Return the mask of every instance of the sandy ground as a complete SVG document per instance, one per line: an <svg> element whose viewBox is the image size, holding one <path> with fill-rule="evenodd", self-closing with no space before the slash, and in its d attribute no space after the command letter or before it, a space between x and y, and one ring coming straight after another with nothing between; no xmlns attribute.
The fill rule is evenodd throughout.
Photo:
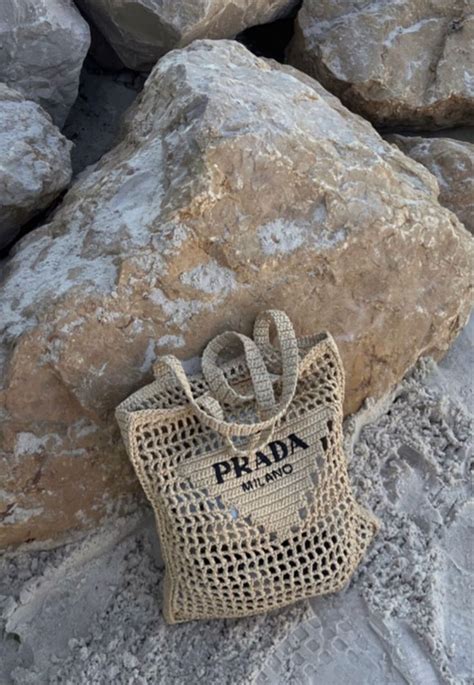
<svg viewBox="0 0 474 685"><path fill-rule="evenodd" d="M75 685L238 684L243 683L339 685L347 681L352 685L472 683L472 583L473 549L469 530L473 524L469 474L469 454L472 437L474 316L440 365L423 358L384 402L371 402L345 422L344 432L352 479L359 499L381 519L383 526L364 561L344 592L298 604L291 608L257 618L166 626L161 615L162 563L151 511L142 499L135 513L109 522L103 528L61 548L4 555L0 568L0 684L7 685L71 684Z"/></svg>

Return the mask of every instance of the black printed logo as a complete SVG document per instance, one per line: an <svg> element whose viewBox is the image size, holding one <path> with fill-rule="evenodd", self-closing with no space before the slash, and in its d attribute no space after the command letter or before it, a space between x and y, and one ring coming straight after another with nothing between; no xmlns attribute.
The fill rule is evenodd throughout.
<svg viewBox="0 0 474 685"><path fill-rule="evenodd" d="M290 433L285 440L276 440L268 443L264 451L257 451L252 455L238 456L234 456L227 460L211 464L215 475L216 483L221 484L232 478L238 479L252 474L259 475L254 473L265 467L270 467L283 462L297 450L301 449L305 450L310 446L301 438L294 433ZM272 471L271 474L283 475L292 472L293 468L291 464L285 463ZM253 489L245 484L244 490Z"/></svg>

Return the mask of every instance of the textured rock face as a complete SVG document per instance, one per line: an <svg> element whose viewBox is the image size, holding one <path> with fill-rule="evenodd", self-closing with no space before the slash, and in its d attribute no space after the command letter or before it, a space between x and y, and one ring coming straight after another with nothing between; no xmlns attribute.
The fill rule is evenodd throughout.
<svg viewBox="0 0 474 685"><path fill-rule="evenodd" d="M55 123L61 127L66 119L67 114L77 95L80 71L90 43L89 27L70 0L2 0L0 15L0 80L20 91L28 98L38 103L52 116Z"/></svg>
<svg viewBox="0 0 474 685"><path fill-rule="evenodd" d="M112 413L121 399L151 379L151 365L157 354L176 353L185 358L198 354L212 335L230 328L249 333L257 312L266 307L280 307L291 315L299 335L329 329L339 345L347 375L345 413L354 412L368 395L381 396L423 353L439 358L464 324L470 310L472 238L455 216L437 203L437 181L424 168L381 139L368 123L349 112L306 74L258 59L234 41L200 42L168 54L157 64L125 123L121 142L78 179L49 224L34 231L17 244L1 285L0 410L3 419L0 450L3 455L3 543L55 536L75 526L87 526L104 515L118 495L136 486Z"/></svg>
<svg viewBox="0 0 474 685"><path fill-rule="evenodd" d="M199 38L230 38L248 27L272 21L286 14L297 4L298 0L234 0L230 3L218 0L118 0L76 0L78 4L110 43L125 65L131 69L146 70L151 69L159 58L171 49L184 46Z"/></svg>
<svg viewBox="0 0 474 685"><path fill-rule="evenodd" d="M72 145L60 132L40 106L27 99L20 93L0 83L0 249L12 241L22 226L36 213L47 207L52 201L69 183L71 176L70 150Z"/></svg>
<svg viewBox="0 0 474 685"><path fill-rule="evenodd" d="M451 125L472 122L474 115L474 63L472 47L474 40L474 15L469 0L403 0L392 2L340 0L335 3L331 0L305 0L296 22L295 34L288 52L289 62L316 78L353 110L362 114L378 125L404 125L416 128L441 128Z"/></svg>
<svg viewBox="0 0 474 685"><path fill-rule="evenodd" d="M439 202L454 212L470 232L474 235L474 145L468 142L445 138L434 138L410 137L399 135L392 135L385 138L390 142L395 144L406 154L429 169L437 178L440 189Z"/></svg>

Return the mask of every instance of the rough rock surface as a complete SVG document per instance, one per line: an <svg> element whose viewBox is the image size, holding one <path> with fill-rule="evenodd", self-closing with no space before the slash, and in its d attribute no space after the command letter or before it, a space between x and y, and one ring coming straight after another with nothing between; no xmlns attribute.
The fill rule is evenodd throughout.
<svg viewBox="0 0 474 685"><path fill-rule="evenodd" d="M69 183L71 176L71 165L70 152L72 145L60 132L52 122L50 117L39 105L27 99L20 93L0 83L0 250L12 241L22 226L36 213L46 208L52 201Z"/></svg>
<svg viewBox="0 0 474 685"><path fill-rule="evenodd" d="M405 125L415 128L443 128L454 124L472 123L474 115L474 58L472 48L474 40L474 15L470 0L402 0L394 2L339 0L336 4L331 0L305 0L295 25L295 34L288 52L289 62L316 78L326 87L339 96L346 105L381 126Z"/></svg>
<svg viewBox="0 0 474 685"><path fill-rule="evenodd" d="M124 64L131 69L144 70L151 69L162 55L174 48L184 46L199 38L228 38L233 37L248 27L273 21L291 11L299 0L234 0L230 3L219 0L183 0L179 2L175 0L76 0L78 5L98 28L102 34L110 43Z"/></svg>
<svg viewBox="0 0 474 685"><path fill-rule="evenodd" d="M22 92L25 96L41 105L52 116L55 123L61 127L66 119L67 114L77 95L80 71L90 43L90 34L88 26L74 5L71 0L2 0L0 15L0 81Z"/></svg>
<svg viewBox="0 0 474 685"><path fill-rule="evenodd" d="M395 144L406 154L429 169L437 178L440 188L439 202L454 212L470 232L474 235L474 144L449 138L438 138L410 137L399 135L386 136L387 141Z"/></svg>
<svg viewBox="0 0 474 685"><path fill-rule="evenodd" d="M473 239L452 212L439 206L437 182L429 172L379 137L370 124L346 110L337 100L303 73L258 59L235 41L197 41L187 48L171 52L157 64L124 124L121 142L77 179L51 222L18 242L1 284L0 317L3 327L0 361L3 468L3 543L56 536L73 527L90 525L106 513L118 495L136 486L113 415L116 404L151 378L151 364L157 355L172 352L188 358L198 354L211 336L228 328L248 333L258 310L276 306L289 312L299 334L329 329L339 345L347 374L345 413L354 412L368 395L382 396L422 354L439 358L465 323L470 309Z"/></svg>

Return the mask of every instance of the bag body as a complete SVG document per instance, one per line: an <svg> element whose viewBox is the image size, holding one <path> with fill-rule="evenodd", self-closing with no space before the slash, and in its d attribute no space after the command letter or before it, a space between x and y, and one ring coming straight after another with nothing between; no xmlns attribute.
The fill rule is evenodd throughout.
<svg viewBox="0 0 474 685"><path fill-rule="evenodd" d="M270 310L257 317L253 340L228 331L210 342L202 357L203 372L188 379L178 360L170 356L159 358L154 368L156 380L130 396L116 408L116 416L130 458L142 486L153 507L166 566L164 586L164 616L169 624L197 619L241 617L274 609L304 598L337 591L347 583L379 526L378 521L355 501L350 486L342 444L342 414L345 380L343 367L335 341L329 332L296 340L290 321L283 312ZM244 356L220 366L217 357L237 340L244 348ZM277 329L278 347L270 342L269 330L272 323Z"/></svg>

